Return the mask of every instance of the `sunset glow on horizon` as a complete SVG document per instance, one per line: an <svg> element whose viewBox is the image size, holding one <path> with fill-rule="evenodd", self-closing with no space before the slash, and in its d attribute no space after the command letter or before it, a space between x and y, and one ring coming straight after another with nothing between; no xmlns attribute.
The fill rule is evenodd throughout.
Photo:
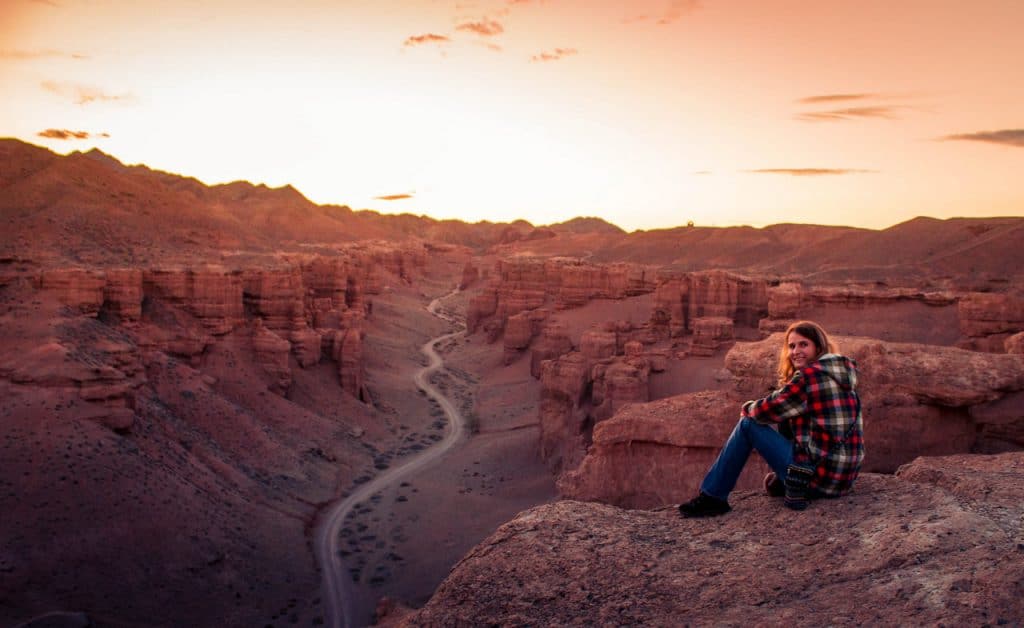
<svg viewBox="0 0 1024 628"><path fill-rule="evenodd" d="M760 225L795 222L882 228L919 216L1024 216L1024 37L1024 4L1016 0L868 2L641 0L634 2L567 0L296 0L292 2L72 0L9 0L0 6L0 133L66 153L96 147L118 159L198 178L208 184L247 180L276 187L291 184L314 202L469 221L525 219L536 225L595 215L631 231L684 225Z"/></svg>

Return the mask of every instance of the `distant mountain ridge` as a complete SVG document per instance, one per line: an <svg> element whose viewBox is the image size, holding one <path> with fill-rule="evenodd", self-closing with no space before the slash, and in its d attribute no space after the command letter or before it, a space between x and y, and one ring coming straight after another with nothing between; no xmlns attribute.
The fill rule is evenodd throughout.
<svg viewBox="0 0 1024 628"><path fill-rule="evenodd" d="M718 268L772 273L814 281L941 281L968 278L983 288L990 283L997 290L1016 283L1024 268L1024 217L942 219L920 217L883 230L784 223L763 228L745 226L714 228L688 226L628 233L598 217L580 217L561 223L536 227L523 220L507 223L442 220L410 214L392 215L340 205L316 205L290 185L277 188L241 181L208 186L194 178L151 169L143 165L128 166L97 149L63 156L16 139L0 139L0 213L4 226L0 258L106 265L129 265L142 262L220 258L227 253L265 254L365 240L419 240L463 246L497 255L575 256L594 262L626 261L687 270Z"/></svg>

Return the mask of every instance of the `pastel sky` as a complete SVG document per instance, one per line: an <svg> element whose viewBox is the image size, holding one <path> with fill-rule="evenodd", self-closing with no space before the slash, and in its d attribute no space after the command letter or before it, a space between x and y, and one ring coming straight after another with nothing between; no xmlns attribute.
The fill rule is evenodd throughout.
<svg viewBox="0 0 1024 628"><path fill-rule="evenodd" d="M19 138L63 153L96 147L124 161L196 177L210 184L242 179L274 186L292 184L314 202L469 220L556 222L579 216L599 216L628 230L683 225L764 225L787 221L883 228L921 214L935 217L1024 215L1024 4L1019 0L798 1L794 0L315 0L1 0L0 13L0 136Z"/></svg>

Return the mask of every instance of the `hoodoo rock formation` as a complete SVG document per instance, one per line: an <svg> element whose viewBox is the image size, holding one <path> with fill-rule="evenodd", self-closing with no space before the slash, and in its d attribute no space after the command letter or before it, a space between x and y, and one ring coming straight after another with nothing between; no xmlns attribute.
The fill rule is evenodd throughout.
<svg viewBox="0 0 1024 628"><path fill-rule="evenodd" d="M919 459L892 476L866 474L849 497L815 503L804 513L789 511L780 501L758 493L737 493L733 512L715 520L681 520L673 507L657 511L628 511L604 505L564 501L527 510L476 546L455 568L425 607L405 620L408 626L493 625L656 625L757 624L767 620L796 626L925 624L966 625L1013 625L1024 616L1024 453ZM799 533L779 533L798 526Z"/></svg>

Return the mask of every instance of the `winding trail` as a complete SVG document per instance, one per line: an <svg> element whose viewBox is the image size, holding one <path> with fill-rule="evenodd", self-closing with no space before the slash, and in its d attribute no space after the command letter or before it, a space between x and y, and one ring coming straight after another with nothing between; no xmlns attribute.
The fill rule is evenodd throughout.
<svg viewBox="0 0 1024 628"><path fill-rule="evenodd" d="M315 533L315 554L322 571L322 589L325 608L325 625L334 628L352 628L358 625L353 615L353 583L339 555L339 537L346 517L355 505L366 500L375 493L434 462L461 440L465 431L465 420L453 403L429 382L430 376L444 364L434 348L437 344L465 333L465 327L462 322L438 311L441 301L457 293L457 289L432 301L427 308L430 313L458 326L462 329L432 339L421 347L422 353L428 357L430 363L415 374L414 381L417 387L441 406L448 420L444 438L436 444L378 475L368 482L359 486L353 493L326 511Z"/></svg>

